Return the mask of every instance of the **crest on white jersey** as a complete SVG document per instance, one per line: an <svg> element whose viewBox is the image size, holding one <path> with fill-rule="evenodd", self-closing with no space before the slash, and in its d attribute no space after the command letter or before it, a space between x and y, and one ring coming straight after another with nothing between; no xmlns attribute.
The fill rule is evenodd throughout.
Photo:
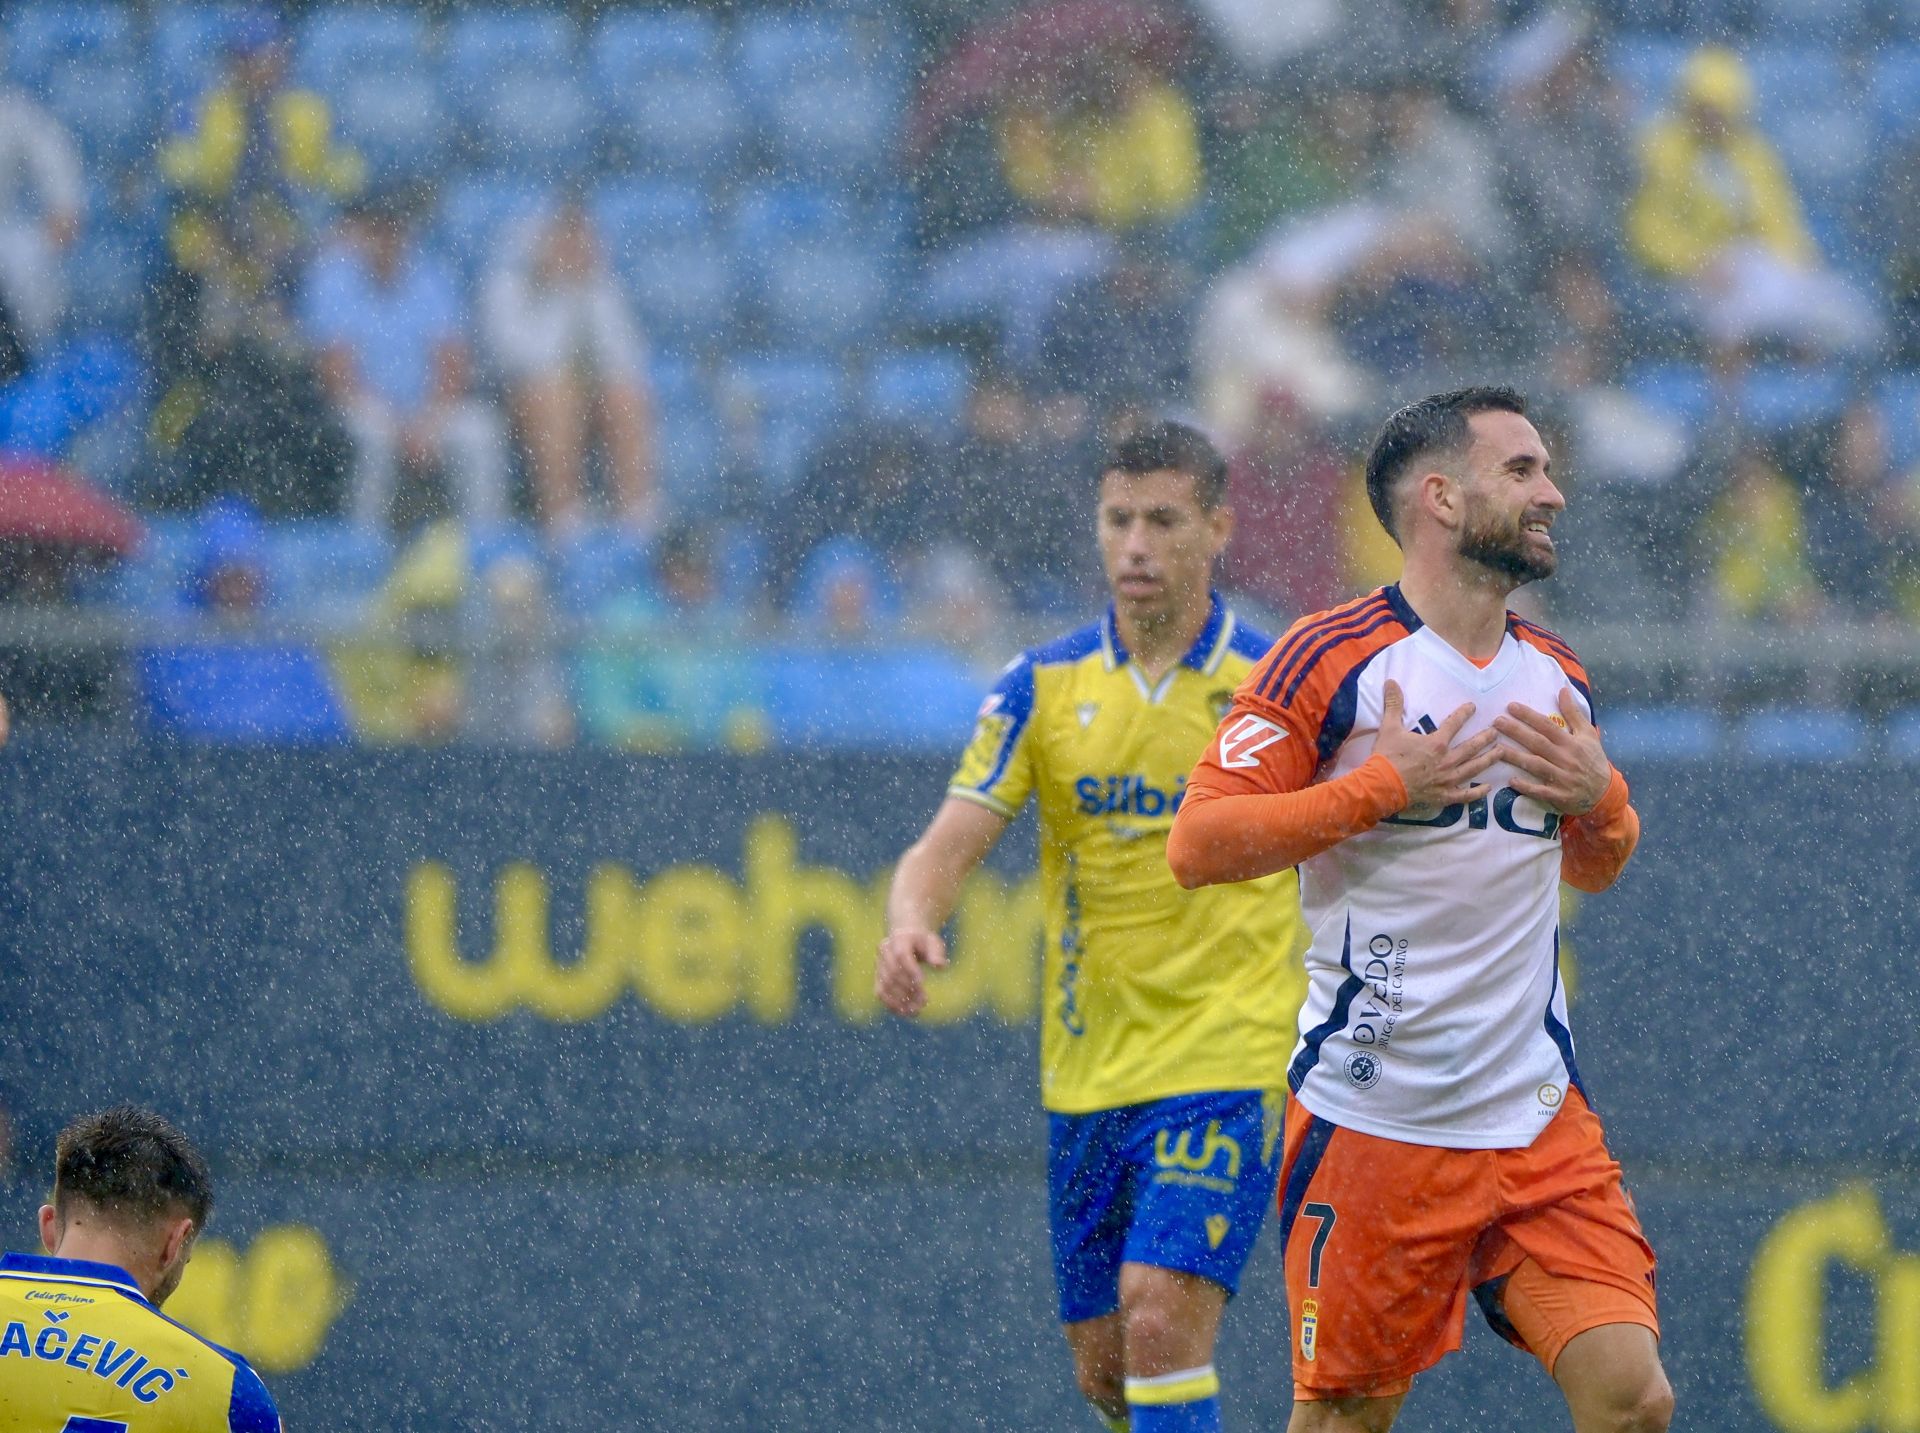
<svg viewBox="0 0 1920 1433"><path fill-rule="evenodd" d="M1260 765L1258 753L1289 735L1285 729L1270 721L1254 715L1244 715L1219 738L1221 765L1226 768L1254 768Z"/></svg>

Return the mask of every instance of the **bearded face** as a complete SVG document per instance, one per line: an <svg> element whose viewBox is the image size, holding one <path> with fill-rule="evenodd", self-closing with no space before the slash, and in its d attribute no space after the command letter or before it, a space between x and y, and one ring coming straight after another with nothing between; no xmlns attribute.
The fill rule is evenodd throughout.
<svg viewBox="0 0 1920 1433"><path fill-rule="evenodd" d="M1557 553L1548 531L1556 514L1546 507L1505 509L1472 486L1466 491L1465 514L1459 549L1461 556L1478 563L1518 586L1550 577L1557 569Z"/></svg>

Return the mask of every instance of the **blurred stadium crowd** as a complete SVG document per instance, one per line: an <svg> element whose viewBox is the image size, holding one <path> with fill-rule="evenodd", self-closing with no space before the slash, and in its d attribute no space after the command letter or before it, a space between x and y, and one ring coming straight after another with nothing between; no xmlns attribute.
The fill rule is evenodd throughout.
<svg viewBox="0 0 1920 1433"><path fill-rule="evenodd" d="M1561 579L1529 598L1565 630L1633 630L1680 666L1732 632L1911 635L1920 616L1920 4L1913 0L1119 0L603 9L146 6L30 0L7 10L0 103L0 687L30 716L131 712L146 729L247 739L679 744L948 741L965 727L985 670L1101 600L1088 517L1098 451L1142 413L1194 413L1232 453L1239 527L1225 577L1241 605L1276 626L1394 572L1354 472L1371 428L1395 401L1459 382L1509 378L1535 395L1569 493ZM1920 701L1911 669L1825 695L1844 708ZM867 681L922 693L910 712L847 698ZM1711 743L1713 714L1694 714L1662 739ZM1730 699L1804 698L1791 674ZM1628 695L1670 697L1656 671Z"/></svg>

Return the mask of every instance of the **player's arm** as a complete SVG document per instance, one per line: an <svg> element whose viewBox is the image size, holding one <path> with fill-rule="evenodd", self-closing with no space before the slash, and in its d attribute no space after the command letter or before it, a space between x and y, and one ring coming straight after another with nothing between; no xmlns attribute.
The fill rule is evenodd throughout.
<svg viewBox="0 0 1920 1433"><path fill-rule="evenodd" d="M1380 730L1372 753L1360 767L1332 781L1313 783L1320 755L1307 733L1289 726L1280 708L1256 708L1244 694L1194 771L1168 841L1168 860L1177 880L1185 888L1253 879L1294 866L1404 810L1472 801L1488 792L1476 779L1496 760L1497 735L1489 730L1455 746L1454 739L1474 709L1470 703L1458 708L1431 734L1408 728L1400 687L1390 679L1384 686Z"/></svg>
<svg viewBox="0 0 1920 1433"><path fill-rule="evenodd" d="M1562 814L1562 877L1567 883L1590 894L1604 890L1617 879L1638 842L1640 826L1625 779L1605 756L1599 732L1569 686L1562 689L1558 704L1563 727L1552 718L1516 702L1494 722L1494 729L1504 740L1503 758L1524 774L1509 781L1513 789Z"/></svg>
<svg viewBox="0 0 1920 1433"><path fill-rule="evenodd" d="M1005 816L976 801L949 796L918 841L904 853L896 869L887 900L887 935L879 945L875 977L876 996L887 1009L901 1016L916 1016L925 1005L924 967L945 968L949 962L940 931L953 911L963 884L1010 824Z"/></svg>

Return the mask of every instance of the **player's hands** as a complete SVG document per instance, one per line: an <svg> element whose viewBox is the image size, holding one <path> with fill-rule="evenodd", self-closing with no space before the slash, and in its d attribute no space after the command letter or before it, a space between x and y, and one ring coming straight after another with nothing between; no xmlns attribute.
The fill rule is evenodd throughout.
<svg viewBox="0 0 1920 1433"><path fill-rule="evenodd" d="M1612 767L1602 747L1597 728L1583 712L1570 686L1562 688L1558 702L1560 721L1517 702L1508 706L1507 712L1494 720L1493 730L1506 740L1501 756L1524 775L1509 780L1512 789L1563 815L1579 816L1595 808L1612 782Z"/></svg>
<svg viewBox="0 0 1920 1433"><path fill-rule="evenodd" d="M1454 740L1475 709L1470 702L1459 707L1430 734L1409 728L1405 720L1403 695L1398 683L1389 678L1384 685L1381 726L1372 754L1386 756L1400 775L1409 795L1405 809L1425 810L1471 801L1487 794L1489 786L1474 781L1499 758L1499 733L1489 729L1455 745Z"/></svg>
<svg viewBox="0 0 1920 1433"><path fill-rule="evenodd" d="M944 941L937 932L907 929L891 933L879 944L875 978L875 993L882 1005L895 1014L905 1017L917 1016L925 1006L926 994L922 967L945 969L950 964Z"/></svg>

